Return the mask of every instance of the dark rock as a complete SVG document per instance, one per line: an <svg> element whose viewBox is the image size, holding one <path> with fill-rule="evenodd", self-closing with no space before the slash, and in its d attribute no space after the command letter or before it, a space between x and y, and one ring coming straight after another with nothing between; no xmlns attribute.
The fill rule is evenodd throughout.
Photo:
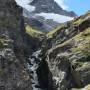
<svg viewBox="0 0 90 90"><path fill-rule="evenodd" d="M22 8L18 6L17 5L15 1L13 0L1 0L0 3L0 13L3 13L0 16L0 90L29 90L31 89L31 85L29 73L28 73L26 68L25 67L27 66L26 62L26 58L24 54L24 52L26 48L25 49L26 45L26 42L23 40L27 39L25 37L24 20L22 14Z"/></svg>
<svg viewBox="0 0 90 90"><path fill-rule="evenodd" d="M35 13L45 12L46 13L54 13L62 15L64 15L72 17L76 17L76 14L73 12L68 12L64 10L53 0L45 0L43 3L43 0L34 0L29 4L35 6L36 8L34 12Z"/></svg>

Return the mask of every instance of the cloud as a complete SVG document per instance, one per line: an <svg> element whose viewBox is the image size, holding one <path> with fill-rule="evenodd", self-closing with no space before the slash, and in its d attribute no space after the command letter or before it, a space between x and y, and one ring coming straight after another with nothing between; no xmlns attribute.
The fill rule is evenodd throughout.
<svg viewBox="0 0 90 90"><path fill-rule="evenodd" d="M31 12L35 10L35 7L28 4L30 3L34 0L14 0L18 3L17 4Z"/></svg>
<svg viewBox="0 0 90 90"><path fill-rule="evenodd" d="M65 0L54 0L65 10L67 10L69 7L65 4Z"/></svg>

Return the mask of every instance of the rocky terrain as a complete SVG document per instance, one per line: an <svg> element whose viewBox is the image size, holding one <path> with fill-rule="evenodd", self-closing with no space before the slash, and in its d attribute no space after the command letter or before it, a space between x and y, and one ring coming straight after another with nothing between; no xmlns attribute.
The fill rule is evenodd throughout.
<svg viewBox="0 0 90 90"><path fill-rule="evenodd" d="M41 40L42 42L41 48L42 50L42 59L39 66L38 65L37 73L39 80L41 88L42 87L46 89L44 90L73 90L75 89L73 88L78 88L74 90L79 90L77 89L83 90L83 88L83 87L88 88L90 87L85 85L87 85L90 84L90 69L89 65L90 53L90 12L87 12L86 14L79 17L71 21L64 23L59 26L54 30L49 32L50 33L45 34L42 32L37 31L39 30L34 29L31 27L26 25L26 30L29 35L35 38L38 37L40 40L40 37L41 35L44 39ZM88 90L90 89L86 89L84 90ZM44 54L44 58L43 56ZM80 89L81 87L82 89Z"/></svg>
<svg viewBox="0 0 90 90"><path fill-rule="evenodd" d="M22 8L18 6L14 0L1 0L0 3L0 90L90 90L90 39L90 12L89 10L86 14L67 22L63 23L59 26L57 27L53 30L47 33L45 33L36 29L31 26L26 24L24 21L26 20L22 15Z"/></svg>
<svg viewBox="0 0 90 90"><path fill-rule="evenodd" d="M30 5L35 6L36 9L32 12L35 13L39 13L43 12L48 13L55 13L68 16L73 17L77 16L76 15L73 11L70 12L62 9L58 4L58 3L54 1L56 0L45 0L43 3L43 0L33 0L30 4Z"/></svg>
<svg viewBox="0 0 90 90"><path fill-rule="evenodd" d="M90 56L90 12L86 13L88 14L83 15L76 19L66 23L57 29L55 30L57 31L50 32L48 33L49 41L49 43L52 45L48 45L50 49L47 52L47 57L46 59L48 63L49 68L53 76L54 84L54 85L57 89L58 90L70 90L71 88L75 88L75 87L79 88L89 84L90 82L90 66L89 68L90 60L89 62ZM84 90L88 90L90 89L86 89Z"/></svg>

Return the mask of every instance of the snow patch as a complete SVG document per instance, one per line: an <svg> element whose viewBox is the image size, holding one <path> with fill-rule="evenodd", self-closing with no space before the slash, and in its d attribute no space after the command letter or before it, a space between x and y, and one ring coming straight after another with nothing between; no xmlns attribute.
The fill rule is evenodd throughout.
<svg viewBox="0 0 90 90"><path fill-rule="evenodd" d="M36 16L41 16L45 18L46 19L53 19L51 20L55 21L59 23L63 23L67 21L73 20L75 18L73 17L72 17L61 15L53 13L45 13L41 12L43 13L36 14Z"/></svg>

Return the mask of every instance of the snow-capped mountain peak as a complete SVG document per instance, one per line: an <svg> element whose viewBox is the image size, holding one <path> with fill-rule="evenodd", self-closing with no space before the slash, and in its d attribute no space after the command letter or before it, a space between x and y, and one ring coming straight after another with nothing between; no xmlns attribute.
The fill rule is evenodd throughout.
<svg viewBox="0 0 90 90"><path fill-rule="evenodd" d="M16 0L19 5L23 7L23 15L30 20L27 21L30 22L29 24L35 27L37 28L35 29L47 30L51 30L57 26L61 23L65 23L64 22L72 20L75 16L76 18L76 14L73 12L69 12L65 10L62 9L56 1L52 0L43 0L45 1L41 0ZM39 28L38 23L40 23L42 23L42 26L40 27ZM37 24L36 22L38 21L38 22Z"/></svg>

